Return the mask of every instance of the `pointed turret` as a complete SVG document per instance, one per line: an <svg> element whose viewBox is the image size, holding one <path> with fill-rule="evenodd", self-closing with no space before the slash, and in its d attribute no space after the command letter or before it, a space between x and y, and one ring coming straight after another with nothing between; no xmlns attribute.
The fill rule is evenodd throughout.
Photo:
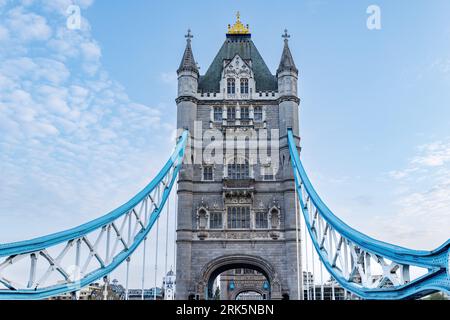
<svg viewBox="0 0 450 320"><path fill-rule="evenodd" d="M278 74L284 71L294 72L294 73L298 74L298 70L296 66L293 58L288 44L288 39L290 38L290 34L289 36L286 29L284 36L283 34L284 42L284 47L279 67L277 71L277 75Z"/></svg>
<svg viewBox="0 0 450 320"><path fill-rule="evenodd" d="M193 55L191 44L191 40L193 37L189 28L187 35L185 36L187 42L185 51L181 62L178 71L177 69L178 79L178 97L195 97L197 93L198 87L199 71Z"/></svg>
<svg viewBox="0 0 450 320"><path fill-rule="evenodd" d="M177 69L178 74L179 74L184 71L188 71L193 72L198 74L199 72L198 68L193 55L191 44L191 40L193 37L191 33L191 32L190 28L187 35L185 36L187 40L186 48L181 62L178 71Z"/></svg>
<svg viewBox="0 0 450 320"><path fill-rule="evenodd" d="M298 70L294 62L288 43L289 36L286 29L283 36L284 40L284 47L279 67L277 72L279 99L279 105L280 131L282 135L287 134L287 129L291 128L295 134L298 134L298 109L300 101L298 97Z"/></svg>

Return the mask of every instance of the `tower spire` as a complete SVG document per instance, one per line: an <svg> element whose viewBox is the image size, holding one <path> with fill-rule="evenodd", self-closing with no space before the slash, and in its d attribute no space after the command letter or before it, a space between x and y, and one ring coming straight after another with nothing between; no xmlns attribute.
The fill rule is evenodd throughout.
<svg viewBox="0 0 450 320"><path fill-rule="evenodd" d="M188 33L185 35L186 41L186 47L179 69L176 71L179 73L183 71L190 71L194 72L198 74L199 73L197 65L194 58L192 50L191 43L193 36L191 32L191 29L188 29Z"/></svg>
<svg viewBox="0 0 450 320"><path fill-rule="evenodd" d="M281 38L284 38L284 47L279 67L277 71L277 73L279 73L283 71L291 71L295 73L298 73L298 69L297 69L289 47L289 40L290 36L287 29L285 29L284 33Z"/></svg>

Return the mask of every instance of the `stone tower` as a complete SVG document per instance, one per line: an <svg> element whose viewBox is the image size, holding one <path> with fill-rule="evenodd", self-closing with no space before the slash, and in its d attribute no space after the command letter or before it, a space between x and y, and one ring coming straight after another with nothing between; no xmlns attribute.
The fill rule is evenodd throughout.
<svg viewBox="0 0 450 320"><path fill-rule="evenodd" d="M272 74L253 43L248 26L242 24L238 15L236 23L229 26L224 43L205 74L201 76L191 48L192 34L188 31L186 48L178 72L177 124L179 129L188 129L191 135L191 142L178 180L178 202L176 299L209 299L212 295L212 286L216 277L223 272L238 268L248 268L264 274L270 286L270 299L297 298L297 282L294 183L287 143L287 129L292 128L299 144L298 110L300 101L297 92L298 72L288 45L288 36L286 31L282 57L276 76ZM269 137L269 147L259 143ZM257 147L250 147L249 141L257 141Z"/></svg>

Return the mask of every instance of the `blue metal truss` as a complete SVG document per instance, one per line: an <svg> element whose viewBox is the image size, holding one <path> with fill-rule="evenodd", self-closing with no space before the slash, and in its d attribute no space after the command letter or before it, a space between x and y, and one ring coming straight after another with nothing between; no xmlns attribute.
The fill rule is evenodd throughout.
<svg viewBox="0 0 450 320"><path fill-rule="evenodd" d="M6 289L0 291L0 300L16 300L43 299L62 294L76 291L108 275L131 256L148 235L161 213L172 189L183 160L189 132L185 131L179 139L175 150L170 158L154 179L140 192L128 202L106 215L75 228L65 231L32 240L0 245L0 282ZM96 269L82 275L81 279L72 282L67 271L59 263L69 250L78 250L75 255L79 256L82 244L88 248L90 260L86 262L86 267L90 264L92 259L96 259L99 265ZM1 271L13 265L19 260L30 259L30 274L25 287L15 284L1 276ZM63 276L63 281L46 286L36 282L36 262L38 258L43 259L48 263L48 275L43 275L42 282L46 280L53 271ZM96 250L96 246L89 240L88 235L99 232L96 243L101 243L106 233L108 241L105 245L109 251L104 258ZM47 249L57 246L65 247L57 257L52 257L47 250ZM112 237L116 240L115 249L120 244L124 249L114 253ZM130 241L125 241L126 235L125 226L129 227L128 237ZM136 231L131 234L132 226Z"/></svg>
<svg viewBox="0 0 450 320"><path fill-rule="evenodd" d="M23 299L41 299L76 291L106 276L127 260L146 238L159 217L173 187L184 156L188 135L186 130L179 140L174 153L151 183L128 202L107 215L75 228L62 232L32 240L0 245L0 282L6 289L0 289L0 300ZM298 198L309 235L323 265L336 281L345 289L365 299L398 299L419 298L437 291L450 292L450 273L449 269L450 240L435 250L429 251L412 250L373 239L351 228L333 214L317 194L307 176L301 162L293 133L288 130L288 141ZM81 271L81 279L72 280L61 262L69 250L76 250L77 263L80 267L79 252L84 244L89 253L85 269L90 265L92 258L98 263L97 267L87 272ZM2 271L24 259L29 260L29 274L26 285L16 284L2 276ZM36 278L36 266L38 258L48 263L48 270L38 281ZM422 275L411 280L410 267L416 267L424 270ZM47 284L48 276L53 273L59 274L63 279L55 283ZM97 244L103 241L106 234L106 253L103 257L98 251ZM52 256L48 250L58 246L63 247L58 256ZM92 234L96 235L96 240L93 244L89 239ZM116 250L118 243L122 250ZM128 226L128 234L123 230ZM131 232L133 225L136 231Z"/></svg>
<svg viewBox="0 0 450 320"><path fill-rule="evenodd" d="M419 298L434 292L439 291L450 293L450 277L449 262L450 240L435 250L427 251L413 250L376 240L350 227L334 215L317 194L312 185L301 163L293 132L288 130L288 139L291 161L294 172L297 194L306 225L316 251L321 261L330 274L336 279L343 288L365 299L404 299ZM411 281L409 271L410 267L422 268L426 273ZM383 272L376 274L371 271L376 263Z"/></svg>

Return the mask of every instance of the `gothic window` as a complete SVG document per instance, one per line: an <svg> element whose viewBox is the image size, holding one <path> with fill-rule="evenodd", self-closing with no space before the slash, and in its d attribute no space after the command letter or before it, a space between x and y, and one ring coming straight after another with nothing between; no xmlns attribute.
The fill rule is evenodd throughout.
<svg viewBox="0 0 450 320"><path fill-rule="evenodd" d="M213 181L213 167L211 166L203 166L203 181Z"/></svg>
<svg viewBox="0 0 450 320"><path fill-rule="evenodd" d="M235 79L233 78L228 78L227 81L227 93L230 94L235 94L236 89L235 86Z"/></svg>
<svg viewBox="0 0 450 320"><path fill-rule="evenodd" d="M250 228L250 207L243 206L241 207L228 207L227 210L227 215L228 229L246 229Z"/></svg>
<svg viewBox="0 0 450 320"><path fill-rule="evenodd" d="M223 113L222 112L222 108L220 107L214 107L214 121L217 122L221 122L222 120Z"/></svg>
<svg viewBox="0 0 450 320"><path fill-rule="evenodd" d="M257 122L261 122L263 119L263 112L262 107L255 107L254 110L254 120Z"/></svg>
<svg viewBox="0 0 450 320"><path fill-rule="evenodd" d="M210 229L222 229L223 226L222 221L222 213L220 212L212 212L210 215Z"/></svg>
<svg viewBox="0 0 450 320"><path fill-rule="evenodd" d="M246 159L244 163L238 163L235 158L235 161L227 166L228 174L228 178L236 180L248 179L250 176L249 164L247 160Z"/></svg>
<svg viewBox="0 0 450 320"><path fill-rule="evenodd" d="M227 110L227 120L230 121L234 121L236 118L236 108L234 107L228 107Z"/></svg>
<svg viewBox="0 0 450 320"><path fill-rule="evenodd" d="M245 78L244 78L240 80L240 90L241 94L248 94L249 92L249 80Z"/></svg>
<svg viewBox="0 0 450 320"><path fill-rule="evenodd" d="M247 107L242 107L241 110L241 120L249 120L250 118L249 108Z"/></svg>
<svg viewBox="0 0 450 320"><path fill-rule="evenodd" d="M267 212L257 212L255 216L255 227L258 229L267 229L268 227L268 217Z"/></svg>

